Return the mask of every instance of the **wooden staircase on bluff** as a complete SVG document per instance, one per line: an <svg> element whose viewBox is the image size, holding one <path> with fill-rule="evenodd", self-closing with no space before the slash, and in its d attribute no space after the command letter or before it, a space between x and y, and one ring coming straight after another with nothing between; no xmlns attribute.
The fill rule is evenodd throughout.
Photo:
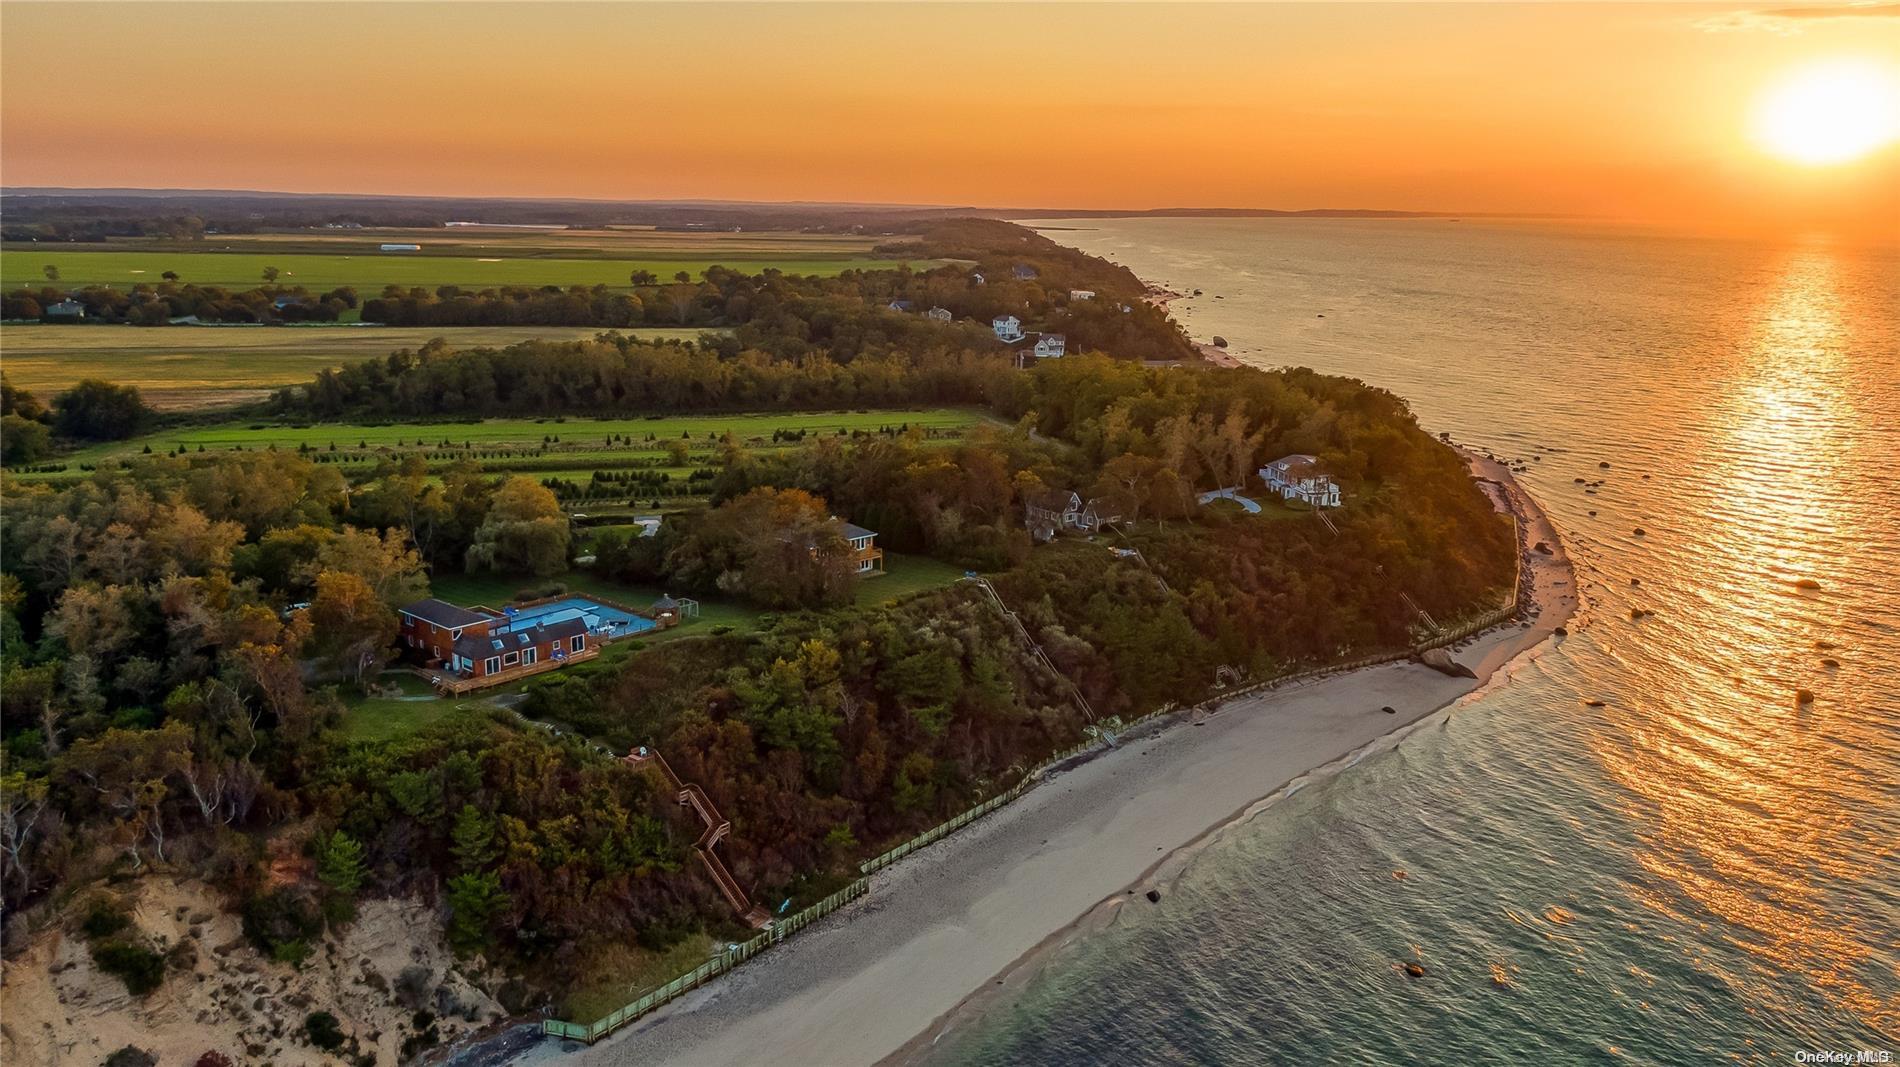
<svg viewBox="0 0 1900 1067"><path fill-rule="evenodd" d="M723 818L698 784L684 783L657 750L634 750L624 760L635 767L656 766L675 793L678 803L684 807L690 807L705 827L692 847L724 898L746 923L756 929L770 926L770 916L763 908L755 905L713 849L731 831L730 821Z"/></svg>

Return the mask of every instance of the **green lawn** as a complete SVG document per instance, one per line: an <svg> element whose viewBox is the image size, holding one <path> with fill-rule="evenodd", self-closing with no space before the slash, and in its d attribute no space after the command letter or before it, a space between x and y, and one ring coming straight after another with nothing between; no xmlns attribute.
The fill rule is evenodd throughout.
<svg viewBox="0 0 1900 1067"><path fill-rule="evenodd" d="M859 581L855 603L861 607L885 603L916 592L945 586L963 577L963 569L923 556L903 555L886 551L885 556L886 572L883 576Z"/></svg>
<svg viewBox="0 0 1900 1067"><path fill-rule="evenodd" d="M458 712L457 705L468 701L437 699L426 681L406 671L389 671L378 680L384 684L396 683L404 690L404 698L367 698L346 695L342 733L351 741L384 741L412 733Z"/></svg>
<svg viewBox="0 0 1900 1067"><path fill-rule="evenodd" d="M710 449L728 430L745 441L769 443L774 430L805 431L808 436L905 426L957 432L987 420L977 412L955 409L932 409L917 411L884 410L679 416L504 418L457 422L405 422L376 425L340 423L291 424L237 423L177 427L123 441L89 447L59 458L73 466L138 454L148 447L153 452L172 452L182 445L188 450L265 449L296 450L301 444L324 451L373 451L380 448L436 449L446 439L453 448L467 443L476 449L538 450L556 444L543 439L559 437L559 449L548 452L548 457L596 458L593 451L607 449L607 436L627 435L636 439L598 457L623 459L633 451L659 452L669 441L685 437L696 451Z"/></svg>
<svg viewBox="0 0 1900 1067"><path fill-rule="evenodd" d="M162 251L43 251L13 247L0 262L0 282L8 287L48 285L44 267L57 268L60 286L106 285L125 289L140 283L158 285L165 271L178 272L181 282L241 289L257 288L267 267L279 269L276 285L320 290L350 285L369 297L388 285L433 287L451 285L477 289L504 286L597 285L628 289L630 272L643 269L669 281L680 270L694 276L715 265L752 275L773 267L787 274L834 276L846 270L892 270L904 262L925 270L936 264L932 261L903 261L859 255L818 255L794 252L781 258L727 253L714 249L699 255L668 254L622 258L510 258L505 252L493 257L380 252L369 241L350 253Z"/></svg>
<svg viewBox="0 0 1900 1067"><path fill-rule="evenodd" d="M100 378L140 388L147 402L162 410L187 410L254 401L278 386L310 382L320 370L382 357L402 348L418 348L439 336L457 349L508 345L535 339L570 340L590 338L604 331L590 327L283 327L237 326L172 327L0 325L0 350L4 351L8 380L47 399L85 378ZM694 339L710 330L638 329L620 331L648 339Z"/></svg>

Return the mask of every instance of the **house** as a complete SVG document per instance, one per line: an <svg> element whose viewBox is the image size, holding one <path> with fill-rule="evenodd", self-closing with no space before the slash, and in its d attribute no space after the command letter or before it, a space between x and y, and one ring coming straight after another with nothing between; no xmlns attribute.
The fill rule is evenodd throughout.
<svg viewBox="0 0 1900 1067"><path fill-rule="evenodd" d="M884 574L884 552L875 545L876 533L863 527L845 522L843 529L844 535L852 550L852 562L855 573L862 577L871 577Z"/></svg>
<svg viewBox="0 0 1900 1067"><path fill-rule="evenodd" d="M1069 291L1069 299L1072 301L1085 301L1092 300L1096 295L1094 291L1083 289L1073 289Z"/></svg>
<svg viewBox="0 0 1900 1067"><path fill-rule="evenodd" d="M410 252L419 251L421 246L415 243L382 243L379 250L383 252Z"/></svg>
<svg viewBox="0 0 1900 1067"><path fill-rule="evenodd" d="M401 640L429 667L447 672L461 688L476 688L485 678L495 685L505 678L572 659L591 657L595 652L596 634L606 632L600 617L580 608L549 612L518 621L508 616L472 610L431 598L399 608Z"/></svg>
<svg viewBox="0 0 1900 1067"><path fill-rule="evenodd" d="M44 318L71 319L77 320L86 318L86 311L85 306L76 300L65 299L46 306L43 311Z"/></svg>
<svg viewBox="0 0 1900 1067"><path fill-rule="evenodd" d="M1017 264L1012 269L1012 277L1017 280L1024 281L1037 278L1039 274L1035 268L1022 264Z"/></svg>
<svg viewBox="0 0 1900 1067"><path fill-rule="evenodd" d="M288 307L301 305L305 302L303 296L293 295L283 295L273 300L272 305L274 310L282 310Z"/></svg>
<svg viewBox="0 0 1900 1067"><path fill-rule="evenodd" d="M451 659L455 643L466 633L485 633L496 620L494 616L482 614L435 598L430 598L404 606L399 611L401 641L410 648L426 654L425 659L447 662Z"/></svg>
<svg viewBox="0 0 1900 1067"><path fill-rule="evenodd" d="M985 276L979 272L972 272L970 277L972 286L981 286L986 284Z"/></svg>
<svg viewBox="0 0 1900 1067"><path fill-rule="evenodd" d="M926 314L928 318L936 321L949 322L953 320L953 314L947 309L940 306L932 306Z"/></svg>
<svg viewBox="0 0 1900 1067"><path fill-rule="evenodd" d="M1010 315L1002 315L993 319L992 323L993 331L998 339L1007 343L1013 343L1023 340L1025 336L1021 329L1021 321L1014 316Z"/></svg>
<svg viewBox="0 0 1900 1067"><path fill-rule="evenodd" d="M1314 507L1341 507L1340 489L1329 477L1319 471L1316 457L1305 454L1295 454L1281 458L1259 469L1258 474L1269 490L1276 493L1284 500L1300 500Z"/></svg>
<svg viewBox="0 0 1900 1067"><path fill-rule="evenodd" d="M1059 532L1071 530L1087 534L1095 533L1104 524L1120 521L1119 511L1102 498L1084 500L1077 492L1060 490L1045 490L1025 498L1025 526L1036 541L1049 541Z"/></svg>
<svg viewBox="0 0 1900 1067"><path fill-rule="evenodd" d="M1066 337L1062 334L1042 334L1037 339L1033 353L1036 358L1061 358L1066 352Z"/></svg>
<svg viewBox="0 0 1900 1067"><path fill-rule="evenodd" d="M598 617L577 608L535 617L519 625L508 619L495 619L490 627L465 629L462 637L455 642L447 666L450 671L465 678L478 680L515 672L544 663L559 662L591 654L592 631L597 629Z"/></svg>
<svg viewBox="0 0 1900 1067"><path fill-rule="evenodd" d="M891 310L901 312L909 312L913 306L911 301L899 299L900 300L893 300L886 306Z"/></svg>

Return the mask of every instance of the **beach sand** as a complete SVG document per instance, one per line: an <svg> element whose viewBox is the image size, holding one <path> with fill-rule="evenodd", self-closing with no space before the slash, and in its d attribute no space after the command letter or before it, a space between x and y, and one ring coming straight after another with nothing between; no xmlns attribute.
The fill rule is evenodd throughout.
<svg viewBox="0 0 1900 1067"><path fill-rule="evenodd" d="M1455 679L1411 663L1390 664L1299 683L1228 702L1210 714L1194 714L1049 778L1013 804L874 876L867 896L757 959L576 1055L582 1064L641 1062L691 1064L775 1063L842 1065L909 1061L991 995L1022 981L1046 950L1111 918L1120 907L1149 907L1144 891L1176 875L1206 839L1320 769L1336 770L1398 743L1405 730L1493 683L1498 670L1544 643L1576 607L1574 578L1555 531L1502 464L1471 455L1474 475L1497 484L1503 497L1524 510L1522 550L1535 600L1534 616L1466 641L1453 655L1479 678ZM1540 539L1557 548L1554 556L1524 550ZM550 1042L531 1057L554 1059L558 1046Z"/></svg>

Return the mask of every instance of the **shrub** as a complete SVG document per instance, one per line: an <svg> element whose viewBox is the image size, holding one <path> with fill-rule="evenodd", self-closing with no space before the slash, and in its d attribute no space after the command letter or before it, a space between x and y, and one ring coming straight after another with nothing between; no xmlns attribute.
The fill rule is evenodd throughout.
<svg viewBox="0 0 1900 1067"><path fill-rule="evenodd" d="M91 899L81 920L81 929L90 941L109 937L124 929L129 924L129 917L116 900L102 896L98 896Z"/></svg>
<svg viewBox="0 0 1900 1067"><path fill-rule="evenodd" d="M318 1011L307 1015L304 1024L304 1029L312 1045L324 1051L335 1051L343 1045L345 1038L338 1019L332 1014L326 1011Z"/></svg>
<svg viewBox="0 0 1900 1067"><path fill-rule="evenodd" d="M147 947L129 941L116 939L93 944L91 954L95 963L100 969L121 979L129 992L137 996L143 996L157 989L163 982L165 963L163 956Z"/></svg>
<svg viewBox="0 0 1900 1067"><path fill-rule="evenodd" d="M322 918L318 908L308 893L289 887L281 887L247 899L243 911L243 929L247 937L262 950L281 962L299 963L308 952L308 942L321 933Z"/></svg>
<svg viewBox="0 0 1900 1067"><path fill-rule="evenodd" d="M156 1067L157 1057L148 1051L129 1045L121 1048L107 1056L103 1063L103 1067Z"/></svg>

